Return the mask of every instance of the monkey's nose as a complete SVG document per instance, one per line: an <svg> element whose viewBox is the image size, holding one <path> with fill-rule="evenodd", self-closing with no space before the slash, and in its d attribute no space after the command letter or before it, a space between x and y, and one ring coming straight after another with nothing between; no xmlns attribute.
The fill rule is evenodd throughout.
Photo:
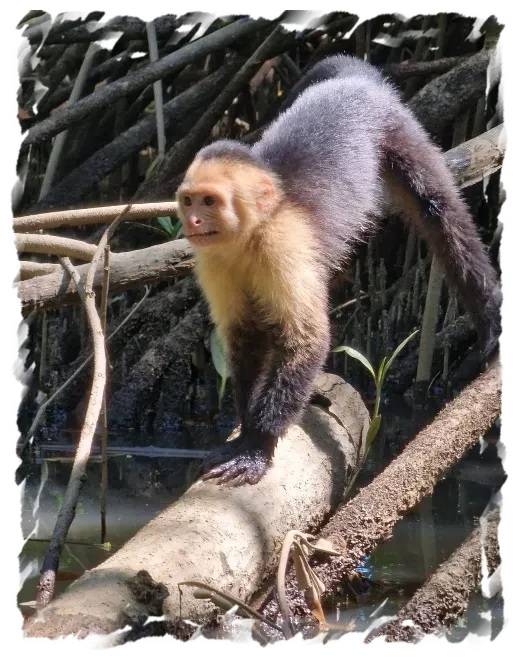
<svg viewBox="0 0 519 660"><path fill-rule="evenodd" d="M203 223L203 219L196 216L190 216L187 220L187 222L188 228L193 229L200 227Z"/></svg>

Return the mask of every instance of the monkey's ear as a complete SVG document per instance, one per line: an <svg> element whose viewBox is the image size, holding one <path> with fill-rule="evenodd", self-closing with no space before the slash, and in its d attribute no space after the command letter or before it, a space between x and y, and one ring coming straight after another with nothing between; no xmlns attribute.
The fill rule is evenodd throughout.
<svg viewBox="0 0 519 660"><path fill-rule="evenodd" d="M273 211L277 205L279 200L278 197L278 192L274 183L270 177L266 174L261 176L259 182L256 200L257 209L263 213L268 213Z"/></svg>

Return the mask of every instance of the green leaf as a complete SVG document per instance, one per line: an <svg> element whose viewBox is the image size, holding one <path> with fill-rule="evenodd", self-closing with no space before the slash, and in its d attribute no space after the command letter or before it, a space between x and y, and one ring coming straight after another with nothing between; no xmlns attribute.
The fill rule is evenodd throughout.
<svg viewBox="0 0 519 660"><path fill-rule="evenodd" d="M210 346L212 361L215 368L220 377L219 388L218 386L219 405L221 408L221 404L225 390L226 383L228 376L227 365L221 340L216 327L212 331L210 338Z"/></svg>
<svg viewBox="0 0 519 660"><path fill-rule="evenodd" d="M175 229L169 216L158 216L157 220L159 224L166 233L172 238L175 234Z"/></svg>
<svg viewBox="0 0 519 660"><path fill-rule="evenodd" d="M369 372L372 376L376 384L377 381L375 372L371 364L364 355L352 348L347 346L338 346L331 352L346 352L348 356L352 357L358 360Z"/></svg>
<svg viewBox="0 0 519 660"><path fill-rule="evenodd" d="M182 236L183 236L183 229L182 222L179 220L175 225L175 239L177 239Z"/></svg>
<svg viewBox="0 0 519 660"><path fill-rule="evenodd" d="M381 422L381 415L377 414L371 421L367 434L366 439L366 453L369 448L374 440L379 430Z"/></svg>
<svg viewBox="0 0 519 660"><path fill-rule="evenodd" d="M384 380L387 373L392 363L398 355L403 349L411 339L415 337L419 331L419 328L412 333L404 340L401 343L395 350L391 356L388 360L385 366L384 370L382 374L382 380Z"/></svg>
<svg viewBox="0 0 519 660"><path fill-rule="evenodd" d="M388 357L384 357L381 362L377 373L377 383L379 383L380 384L384 374L384 369L387 362Z"/></svg>

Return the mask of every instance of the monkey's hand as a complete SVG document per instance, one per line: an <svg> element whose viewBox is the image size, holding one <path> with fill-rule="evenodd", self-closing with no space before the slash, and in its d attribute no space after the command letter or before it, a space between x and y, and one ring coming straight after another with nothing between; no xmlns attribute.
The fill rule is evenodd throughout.
<svg viewBox="0 0 519 660"><path fill-rule="evenodd" d="M228 442L220 449L212 453L201 466L203 480L218 479L218 484L223 484L233 480L236 487L245 483L256 484L264 475L271 461L274 452L275 442L252 442L242 435L235 440Z"/></svg>

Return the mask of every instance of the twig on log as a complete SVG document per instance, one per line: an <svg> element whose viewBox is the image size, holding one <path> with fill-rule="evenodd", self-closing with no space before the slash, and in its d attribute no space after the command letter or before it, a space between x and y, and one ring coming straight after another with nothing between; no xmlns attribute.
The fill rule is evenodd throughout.
<svg viewBox="0 0 519 660"><path fill-rule="evenodd" d="M499 508L496 508L483 518L478 526L452 555L443 563L438 568L398 613L395 620L389 621L364 641L369 642L382 635L388 641L418 642L424 635L434 633L442 626L452 623L461 616L468 606L470 595L481 585L482 573L481 567L483 546L486 556L489 576L495 571L500 562L498 538Z"/></svg>
<svg viewBox="0 0 519 660"><path fill-rule="evenodd" d="M170 76L191 62L204 56L218 49L228 46L237 40L245 37L264 28L269 22L262 20L253 20L246 18L237 21L214 32L184 46L180 49L162 58L158 62L149 64L132 74L98 89L88 96L69 107L63 109L31 128L22 145L39 144L68 128L78 123L93 112L98 111L113 103L122 97L137 91L159 79Z"/></svg>
<svg viewBox="0 0 519 660"><path fill-rule="evenodd" d="M334 594L337 588L356 575L356 570L365 558L381 543L390 538L395 524L413 507L431 494L435 485L446 471L453 466L490 426L500 413L501 393L499 364L495 363L464 390L455 400L447 404L431 424L420 431L397 458L365 488L337 511L319 533L319 538L327 541L342 556L329 559L322 559L311 567L323 583L328 594ZM260 610L271 615L279 611L278 603L271 593L261 598L266 605ZM299 588L295 577L292 573L286 585L292 593L298 593Z"/></svg>
<svg viewBox="0 0 519 660"><path fill-rule="evenodd" d="M356 469L369 422L369 415L358 393L336 376L324 375L325 385L337 415L311 404L299 424L291 426L277 448L272 467L258 484L234 489L202 481L197 483L141 530L107 561L84 574L73 587L55 599L41 615L27 622L26 635L52 637L66 634L111 632L121 627L123 615L135 621L149 612L147 604L137 602L127 583L139 570L146 569L155 581L164 584L170 594L164 601L164 614L170 621L180 617L200 621L213 609L207 602L194 598L192 593L183 594L181 610L177 583L189 580L201 581L247 601L261 584L265 575L275 571L280 548L279 540L291 529L303 530L317 527L340 501L347 475Z"/></svg>
<svg viewBox="0 0 519 660"><path fill-rule="evenodd" d="M37 234L15 234L15 244L18 252L25 253L50 254L75 258L85 261L90 261L95 253L96 246L82 241L62 237Z"/></svg>

